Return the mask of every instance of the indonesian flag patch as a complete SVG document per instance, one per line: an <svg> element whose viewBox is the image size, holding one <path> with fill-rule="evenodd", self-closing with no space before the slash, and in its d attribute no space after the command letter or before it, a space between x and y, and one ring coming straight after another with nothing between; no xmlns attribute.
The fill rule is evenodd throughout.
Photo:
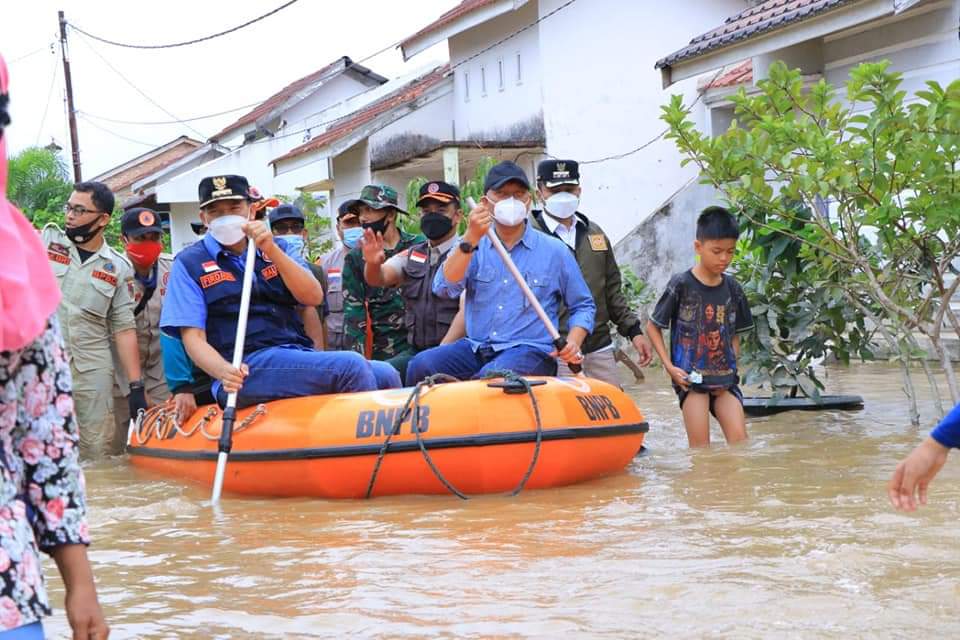
<svg viewBox="0 0 960 640"><path fill-rule="evenodd" d="M207 273L211 273L219 270L218 264L214 261L210 261L202 263L203 270Z"/></svg>
<svg viewBox="0 0 960 640"><path fill-rule="evenodd" d="M409 259L421 264L426 262L428 256L426 255L414 250L410 250Z"/></svg>
<svg viewBox="0 0 960 640"><path fill-rule="evenodd" d="M341 276L341 270L339 269L332 268L327 271L327 275L329 279L336 278L340 278Z"/></svg>

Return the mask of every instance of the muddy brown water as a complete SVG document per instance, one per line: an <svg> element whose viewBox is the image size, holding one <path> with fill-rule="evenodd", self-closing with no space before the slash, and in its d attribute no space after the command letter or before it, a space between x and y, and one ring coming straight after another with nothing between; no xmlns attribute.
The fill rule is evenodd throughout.
<svg viewBox="0 0 960 640"><path fill-rule="evenodd" d="M880 364L828 371L830 392L863 394L867 408L858 412L791 413L749 420L750 442L742 447L689 452L672 391L655 373L646 384L627 387L650 420L649 455L636 459L623 474L584 485L526 493L517 498L490 496L461 502L451 496L388 498L367 502L225 499L219 516L206 505L208 489L144 474L118 458L86 468L94 545L91 550L101 598L115 638L494 637L885 638L960 637L960 561L957 520L960 497L960 455L954 455L932 489L932 504L917 515L895 514L887 504L883 487L895 464L920 439L910 426L896 370ZM50 562L44 563L57 612L46 624L51 637L66 637L62 587Z"/></svg>

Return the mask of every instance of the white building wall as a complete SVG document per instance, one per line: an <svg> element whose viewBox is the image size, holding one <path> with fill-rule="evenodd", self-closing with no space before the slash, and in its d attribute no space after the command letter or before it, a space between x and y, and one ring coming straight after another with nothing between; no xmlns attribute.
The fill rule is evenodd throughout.
<svg viewBox="0 0 960 640"><path fill-rule="evenodd" d="M852 68L864 62L891 61L889 70L904 73L901 89L911 95L926 88L925 81L934 80L945 86L960 77L960 43L957 36L957 27L960 22L960 1L931 3L932 11L921 5L905 15L904 19L885 22L873 28L838 37L824 39L823 50L826 80L836 87L845 86ZM842 97L845 93L841 91L837 93Z"/></svg>
<svg viewBox="0 0 960 640"><path fill-rule="evenodd" d="M330 211L336 211L340 204L346 200L358 198L363 186L371 182L370 161L368 139L365 139L333 159L333 178L335 182L334 190L331 194L332 206Z"/></svg>
<svg viewBox="0 0 960 640"><path fill-rule="evenodd" d="M175 254L198 239L190 226L190 222L195 222L199 220L199 210L195 203L171 203L170 217L171 251Z"/></svg>
<svg viewBox="0 0 960 640"><path fill-rule="evenodd" d="M542 62L543 105L548 154L580 161L592 160L630 151L654 138L666 127L660 119L660 107L668 102L671 94L682 93L688 105L696 98L696 78L662 89L660 72L654 68L655 61L665 53L683 47L693 37L723 23L725 18L747 7L745 0L676 0L672 2L624 2L620 0L595 0L575 3L540 22L540 58ZM672 142L662 139L626 158L581 166L583 182L582 211L598 222L616 243L648 217L696 173L693 167L680 168L680 156ZM563 0L539 0L539 14L543 16L563 4ZM688 234L688 229L678 229L677 233ZM702 118L702 107L694 112Z"/></svg>
<svg viewBox="0 0 960 640"><path fill-rule="evenodd" d="M441 88L435 98L427 98L428 103L371 135L369 139L371 150L375 150L379 146L399 135L408 134L415 134L433 137L441 141L448 141L453 139L453 123L452 114L453 90L452 84L445 88Z"/></svg>
<svg viewBox="0 0 960 640"><path fill-rule="evenodd" d="M541 54L537 27L528 30L454 69L454 103L455 139L461 140L503 137L512 125L540 116L543 99L541 89ZM510 34L537 20L537 0L530 0L519 8L450 38L448 42L451 65L455 66ZM503 65L503 84L501 88L499 65ZM484 93L481 76L485 76L486 90Z"/></svg>

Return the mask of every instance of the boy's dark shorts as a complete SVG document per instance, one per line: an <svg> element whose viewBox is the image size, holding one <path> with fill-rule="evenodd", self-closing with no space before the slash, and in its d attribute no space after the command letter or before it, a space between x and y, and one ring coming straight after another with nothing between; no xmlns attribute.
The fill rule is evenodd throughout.
<svg viewBox="0 0 960 640"><path fill-rule="evenodd" d="M681 410L684 403L690 393L709 394L709 408L710 414L716 418L715 408L716 396L712 395L709 390L702 390L691 388L687 391L676 385L672 386L678 398ZM743 395L741 390L737 384L724 390L729 391L743 406Z"/></svg>

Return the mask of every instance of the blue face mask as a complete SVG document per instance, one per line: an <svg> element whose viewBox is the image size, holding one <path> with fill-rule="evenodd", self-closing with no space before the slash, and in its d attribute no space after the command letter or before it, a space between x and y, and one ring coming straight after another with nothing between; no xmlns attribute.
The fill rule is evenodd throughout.
<svg viewBox="0 0 960 640"><path fill-rule="evenodd" d="M344 229L343 232L343 239L344 245L350 249L355 248L363 235L363 228L359 227Z"/></svg>
<svg viewBox="0 0 960 640"><path fill-rule="evenodd" d="M305 244L302 235L291 234L288 235L275 236L285 241L285 253L291 257L303 257Z"/></svg>

